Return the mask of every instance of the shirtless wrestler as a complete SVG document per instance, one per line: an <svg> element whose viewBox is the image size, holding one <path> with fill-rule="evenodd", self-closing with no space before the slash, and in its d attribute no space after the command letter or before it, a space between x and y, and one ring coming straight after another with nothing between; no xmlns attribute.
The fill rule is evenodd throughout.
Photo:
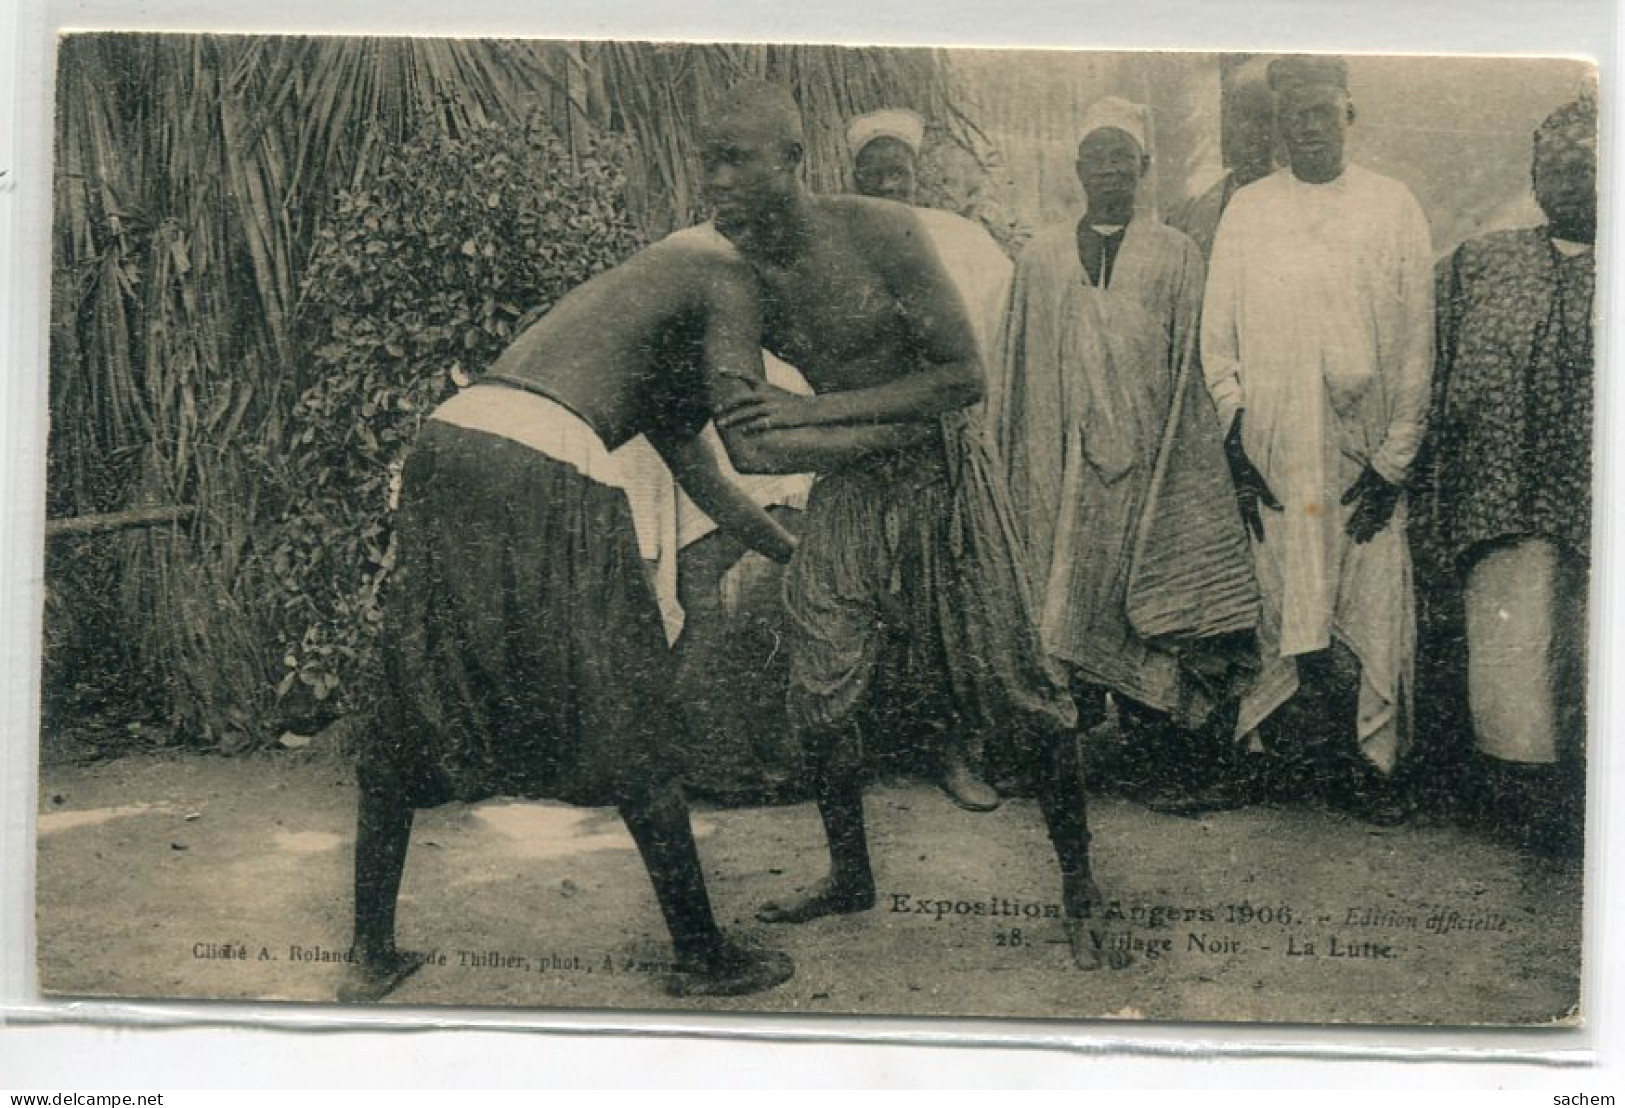
<svg viewBox="0 0 1625 1108"><path fill-rule="evenodd" d="M752 380L713 375L713 403L729 454L741 472L817 471L799 548L786 573L791 671L790 713L813 768L814 790L831 854L831 872L822 886L802 900L763 907L765 921L792 923L870 909L876 899L864 823L858 712L899 653L911 657L940 684L959 721L988 730L1012 728L1015 748L1027 751L1041 811L1060 863L1067 934L1079 967L1101 964L1085 928L1099 896L1090 872L1089 840L1072 705L1036 641L1016 522L997 467L968 411L982 397L982 374L965 308L909 207L856 196L814 197L796 176L803 149L799 113L783 89L753 80L736 86L708 119L703 152L715 231L749 262L760 285L761 345L801 370L817 395L800 397ZM906 434L907 445L862 457L861 464L818 461L807 449L827 435L836 441L861 429Z"/></svg>
<svg viewBox="0 0 1625 1108"><path fill-rule="evenodd" d="M395 944L395 911L415 809L500 795L617 807L641 854L674 945L678 995L734 995L772 987L792 976L792 962L782 954L751 951L722 936L714 919L666 731L676 717L670 658L654 591L642 562L619 466L609 453L638 434L647 436L697 505L755 550L782 563L795 549L790 535L718 472L716 459L698 433L710 418L708 376L760 374L759 315L752 271L732 252L676 235L577 288L517 339L477 384L445 402L426 422L405 465L398 518L399 562L387 596L382 648L385 677L379 717L360 750L353 963L338 996L348 1002L376 1000L417 967ZM758 436L808 468L840 465L875 449L892 450L919 437L916 427L848 427L808 443L795 431Z"/></svg>

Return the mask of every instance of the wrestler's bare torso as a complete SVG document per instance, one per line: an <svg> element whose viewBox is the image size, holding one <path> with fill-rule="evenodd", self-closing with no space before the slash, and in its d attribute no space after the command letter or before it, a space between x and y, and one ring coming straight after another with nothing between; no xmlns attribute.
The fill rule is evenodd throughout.
<svg viewBox="0 0 1625 1108"><path fill-rule="evenodd" d="M488 376L521 382L559 401L587 421L612 450L637 435L670 426L675 419L689 425L679 429L691 434L704 422L699 416L707 398L701 355L708 326L752 336L750 349L755 350L755 288L749 267L726 252L701 248L677 235L656 244L571 291L515 341L489 369Z"/></svg>
<svg viewBox="0 0 1625 1108"><path fill-rule="evenodd" d="M816 392L811 399L731 382L738 359L707 346L723 437L738 464L753 434L802 428L814 433L811 442L839 427L913 427L912 435L892 439L891 448L930 447L939 415L979 401L982 387L974 337L958 293L913 211L898 203L859 197L815 197L793 190L782 207L748 219L731 212L715 226L751 266L759 292L759 343L798 368ZM825 472L854 459L799 450L785 439L774 464L799 460L802 470Z"/></svg>
<svg viewBox="0 0 1625 1108"><path fill-rule="evenodd" d="M913 319L896 283L894 245L898 238L920 233L901 206L852 197L813 198L809 205L812 227L788 259L747 253L761 287L763 346L799 369L817 393L854 390L882 383L919 371L922 352L917 319Z"/></svg>
<svg viewBox="0 0 1625 1108"><path fill-rule="evenodd" d="M974 341L956 292L915 218L904 205L856 197L807 198L792 233L780 232L769 245L745 231L732 234L732 251L709 232L679 232L569 294L501 356L489 372L543 391L583 416L612 448L639 433L693 434L704 423L707 403L737 399L740 378L762 379L761 347L797 366L819 396L882 397L878 407L825 411L817 423L908 423L943 410L941 385L928 382L922 370L969 364L965 395L948 406L972 402L980 395ZM803 464L778 470L822 469L814 454L793 455ZM738 463L737 439L725 430Z"/></svg>

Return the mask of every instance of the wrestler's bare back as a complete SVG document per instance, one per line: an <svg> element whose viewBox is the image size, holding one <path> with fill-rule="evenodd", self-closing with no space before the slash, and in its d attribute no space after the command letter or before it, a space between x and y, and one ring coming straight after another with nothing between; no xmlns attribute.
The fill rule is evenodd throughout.
<svg viewBox="0 0 1625 1108"><path fill-rule="evenodd" d="M754 251L747 235L729 250L713 232L697 230L671 236L573 291L514 343L488 372L543 391L586 418L610 447L658 428L692 434L705 422L705 405L729 394L731 376L762 378L761 346L796 364L817 393L836 402L873 397L825 422L888 424L913 421L981 397L973 337L957 294L913 214L902 205L862 198L809 198L807 227L788 250ZM820 471L894 439L845 440L793 441L762 469L748 463L736 434L725 426L730 452L743 472Z"/></svg>
<svg viewBox="0 0 1625 1108"><path fill-rule="evenodd" d="M739 327L754 325L743 308L755 303L750 269L724 252L702 249L676 235L641 251L626 262L572 290L515 341L488 370L488 376L524 382L564 404L588 422L611 449L660 424L674 398L703 404L706 389L695 356L708 322L718 313L740 313Z"/></svg>

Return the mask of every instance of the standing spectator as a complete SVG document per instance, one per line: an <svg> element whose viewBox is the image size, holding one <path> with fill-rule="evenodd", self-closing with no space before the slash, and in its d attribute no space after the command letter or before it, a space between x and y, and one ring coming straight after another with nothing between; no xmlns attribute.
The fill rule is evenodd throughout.
<svg viewBox="0 0 1625 1108"><path fill-rule="evenodd" d="M1275 100L1260 62L1254 61L1236 71L1227 83L1221 98L1221 157L1226 171L1221 180L1183 206L1169 222L1192 237L1205 259L1210 259L1218 225L1226 208L1238 190L1271 174L1275 168Z"/></svg>
<svg viewBox="0 0 1625 1108"><path fill-rule="evenodd" d="M1459 603L1466 644L1467 697L1474 738L1499 823L1523 844L1551 854L1576 852L1583 836L1582 773L1585 720L1586 590L1589 564L1597 122L1595 102L1583 98L1551 114L1534 134L1531 184L1547 222L1542 226L1490 234L1463 244L1439 268L1439 355L1422 541Z"/></svg>
<svg viewBox="0 0 1625 1108"><path fill-rule="evenodd" d="M1263 604L1261 673L1242 703L1237 735L1248 735L1267 722L1276 747L1295 738L1302 771L1330 802L1376 824L1401 823L1407 813L1389 779L1409 738L1415 642L1415 604L1405 527L1407 478L1424 434L1433 352L1433 292L1430 237L1421 209L1406 186L1346 161L1346 138L1356 117L1343 60L1329 55L1279 58L1268 67L1289 167L1238 191L1219 224L1205 298L1201 353L1204 374L1226 433L1226 451L1241 512L1250 529ZM1290 702L1287 720L1273 718Z"/></svg>
<svg viewBox="0 0 1625 1108"><path fill-rule="evenodd" d="M1019 259L1004 347L1006 392L995 398L999 441L1019 515L1026 523L1035 580L1039 581L1044 649L1070 667L1081 721L1087 726L1104 720L1107 691L1121 706L1136 764L1153 767L1152 789L1168 789L1199 756L1200 741L1189 729L1207 716L1234 658L1252 661L1257 602L1245 531L1232 508L1218 424L1194 363L1204 270L1197 248L1187 236L1136 210L1136 193L1150 162L1146 109L1114 97L1097 102L1086 116L1075 167L1088 202L1083 217L1038 233Z"/></svg>

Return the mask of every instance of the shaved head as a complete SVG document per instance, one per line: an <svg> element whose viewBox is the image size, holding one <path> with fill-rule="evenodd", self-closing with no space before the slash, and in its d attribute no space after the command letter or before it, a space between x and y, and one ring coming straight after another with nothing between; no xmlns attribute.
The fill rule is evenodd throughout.
<svg viewBox="0 0 1625 1108"><path fill-rule="evenodd" d="M761 142L786 146L803 144L804 137L801 113L788 89L764 80L751 78L733 84L712 106L705 119L704 134L708 139L723 135L745 137Z"/></svg>
<svg viewBox="0 0 1625 1108"><path fill-rule="evenodd" d="M798 174L804 151L802 124L798 108L786 88L752 78L735 84L713 104L702 131L701 150L707 196L711 202L713 223L725 236L736 237L755 233L783 218L793 208L800 190Z"/></svg>

